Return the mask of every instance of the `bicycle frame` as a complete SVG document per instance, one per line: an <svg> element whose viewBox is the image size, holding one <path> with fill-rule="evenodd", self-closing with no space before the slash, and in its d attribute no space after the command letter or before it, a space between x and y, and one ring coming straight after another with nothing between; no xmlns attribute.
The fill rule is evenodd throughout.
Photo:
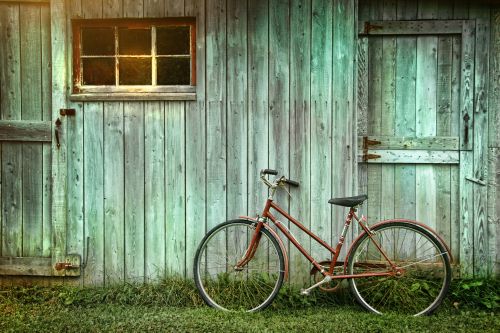
<svg viewBox="0 0 500 333"><path fill-rule="evenodd" d="M393 263L379 245L372 237L372 233L368 227L364 225L355 213L356 208L350 208L341 234L335 248L332 247L290 215L275 203L271 197L267 199L266 204L261 216L257 221L258 222L256 228L244 257L237 263L236 267L243 267L252 259L259 244L261 234L261 230L266 220L270 220L311 263L324 277L329 276L333 279L360 278L378 276L393 276L401 273L400 269ZM334 275L333 272L345 240L346 235L353 218L358 222L362 229L366 232L373 243L393 269L386 272L372 273L346 274ZM332 254L332 258L328 272L319 264L295 238L291 233L270 211L271 209L275 210L326 249Z"/></svg>

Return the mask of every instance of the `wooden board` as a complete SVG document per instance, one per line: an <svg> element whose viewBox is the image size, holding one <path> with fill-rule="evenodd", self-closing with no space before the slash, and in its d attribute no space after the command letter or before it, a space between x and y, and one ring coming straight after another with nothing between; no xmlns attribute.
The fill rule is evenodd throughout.
<svg viewBox="0 0 500 333"><path fill-rule="evenodd" d="M0 120L0 141L22 141L45 142L50 142L52 139L51 121L30 121L8 120Z"/></svg>
<svg viewBox="0 0 500 333"><path fill-rule="evenodd" d="M369 21L360 21L358 24L358 34L381 35L425 35L448 34L460 34L462 31L463 20L430 20L400 21L396 20L386 21L371 20ZM388 17L383 19L392 19Z"/></svg>
<svg viewBox="0 0 500 333"><path fill-rule="evenodd" d="M411 150L459 150L459 142L458 137L454 136L454 137L439 136L421 137L377 136L368 136L367 139L371 141L377 141L381 143L374 143L369 145L369 151L373 146L373 149L382 150L388 149ZM360 136L358 139L358 149L362 151L364 137ZM399 128L400 131L403 125L398 121L404 121L397 119Z"/></svg>
<svg viewBox="0 0 500 333"><path fill-rule="evenodd" d="M0 257L0 275L27 276L52 276L52 261L50 257L45 258L39 257Z"/></svg>

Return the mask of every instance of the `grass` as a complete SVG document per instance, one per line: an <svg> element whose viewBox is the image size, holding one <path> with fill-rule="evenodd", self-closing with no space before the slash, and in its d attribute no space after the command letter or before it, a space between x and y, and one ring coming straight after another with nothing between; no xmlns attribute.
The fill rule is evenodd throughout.
<svg viewBox="0 0 500 333"><path fill-rule="evenodd" d="M36 287L19 287L0 290L0 332L108 332L127 332L150 331L175 332L273 332L317 330L324 332L356 332L360 331L381 332L448 332L500 332L499 308L493 302L499 294L500 281L464 280L456 282L448 298L433 316L415 318L396 314L379 316L367 312L353 302L347 291L334 294L317 292L305 298L292 288L284 288L271 307L264 311L256 313L230 313L213 310L204 305L190 281L170 279L157 284L139 285L127 284L103 288L78 288L61 286L48 288ZM485 299L491 300L485 304L480 302Z"/></svg>

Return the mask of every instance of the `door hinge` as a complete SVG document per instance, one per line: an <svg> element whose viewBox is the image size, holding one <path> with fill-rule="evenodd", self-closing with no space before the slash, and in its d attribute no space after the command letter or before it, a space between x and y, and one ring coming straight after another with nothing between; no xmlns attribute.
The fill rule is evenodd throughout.
<svg viewBox="0 0 500 333"><path fill-rule="evenodd" d="M377 145L381 144L381 142L376 140L371 140L366 136L364 136L363 139L363 154L362 161L365 162L366 162L371 159L376 159L381 157L380 155L374 154L369 154L368 152L369 146Z"/></svg>

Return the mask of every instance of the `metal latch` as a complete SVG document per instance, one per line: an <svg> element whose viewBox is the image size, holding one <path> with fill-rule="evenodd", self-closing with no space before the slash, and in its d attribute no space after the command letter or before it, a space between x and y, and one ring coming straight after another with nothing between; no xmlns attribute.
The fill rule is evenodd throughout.
<svg viewBox="0 0 500 333"><path fill-rule="evenodd" d="M366 162L371 159L376 159L381 157L380 155L374 154L369 154L368 152L369 146L371 146L381 144L381 142L376 140L371 140L366 136L364 136L363 139L363 154L362 161L365 162Z"/></svg>
<svg viewBox="0 0 500 333"><path fill-rule="evenodd" d="M76 112L76 110L72 108L68 109L63 108L61 109L60 110L60 115L63 116L75 116Z"/></svg>
<svg viewBox="0 0 500 333"><path fill-rule="evenodd" d="M78 254L67 254L64 259L64 261L58 262L54 264L54 269L59 272L64 270L64 275L67 276L80 276L81 272L81 256Z"/></svg>

